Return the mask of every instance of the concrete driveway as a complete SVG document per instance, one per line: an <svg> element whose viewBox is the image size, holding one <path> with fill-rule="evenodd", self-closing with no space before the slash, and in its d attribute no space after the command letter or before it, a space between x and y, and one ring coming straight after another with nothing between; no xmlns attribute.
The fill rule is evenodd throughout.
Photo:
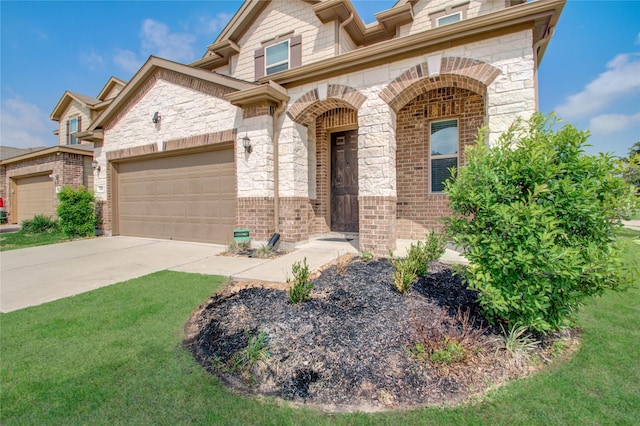
<svg viewBox="0 0 640 426"><path fill-rule="evenodd" d="M297 247L294 251L274 259L258 259L218 256L227 247L218 245L117 236L97 238L9 251L0 253L0 312L8 312L74 295L162 270L166 270L226 276L239 280L253 280L285 282L293 263L306 258L311 271L346 253L357 253L356 248L347 242L312 240Z"/></svg>
<svg viewBox="0 0 640 426"><path fill-rule="evenodd" d="M104 237L9 251L0 253L0 312L8 312L77 294L165 269L169 269L212 257L225 247L206 244L124 237Z"/></svg>

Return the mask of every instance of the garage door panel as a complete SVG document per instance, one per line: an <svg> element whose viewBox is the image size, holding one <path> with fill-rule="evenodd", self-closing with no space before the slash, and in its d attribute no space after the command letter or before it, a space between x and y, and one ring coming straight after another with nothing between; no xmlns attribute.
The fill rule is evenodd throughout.
<svg viewBox="0 0 640 426"><path fill-rule="evenodd" d="M31 219L36 215L41 214L49 216L55 216L55 195L53 182L48 176L48 174L16 179L15 181L17 196L17 222L20 223L25 220Z"/></svg>
<svg viewBox="0 0 640 426"><path fill-rule="evenodd" d="M232 240L236 214L235 171L233 149L216 151L147 160L120 164L118 168L118 204L119 234L126 235L220 243L226 244Z"/></svg>

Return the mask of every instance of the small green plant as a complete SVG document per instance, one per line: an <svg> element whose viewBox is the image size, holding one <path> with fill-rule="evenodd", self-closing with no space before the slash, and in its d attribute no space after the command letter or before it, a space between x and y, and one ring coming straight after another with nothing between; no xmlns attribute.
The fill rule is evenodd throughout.
<svg viewBox="0 0 640 426"><path fill-rule="evenodd" d="M59 203L57 207L57 214L60 219L62 229L66 235L72 238L79 237L95 236L95 227L97 223L95 207L95 198L93 193L87 190L82 186L76 189L66 184L58 194Z"/></svg>
<svg viewBox="0 0 640 426"><path fill-rule="evenodd" d="M262 245L259 249L256 250L256 257L261 258L269 258L273 256L274 254L274 250L273 246L266 245Z"/></svg>
<svg viewBox="0 0 640 426"><path fill-rule="evenodd" d="M461 344L456 341L445 338L441 344L444 348L433 351L430 357L431 362L437 365L449 365L461 362L465 360L467 356L467 351L463 348Z"/></svg>
<svg viewBox="0 0 640 426"><path fill-rule="evenodd" d="M262 331L258 335L252 336L248 333L245 335L248 339L248 343L245 348L237 352L231 360L229 368L234 371L249 373L258 362L267 360L270 356L268 344L269 340L266 332Z"/></svg>
<svg viewBox="0 0 640 426"><path fill-rule="evenodd" d="M554 341L550 349L550 353L552 357L557 357L561 355L569 348L569 344L564 340L558 340Z"/></svg>
<svg viewBox="0 0 640 426"><path fill-rule="evenodd" d="M361 257L364 262L369 262L374 259L373 258L374 256L372 252L368 252L368 251L362 253Z"/></svg>
<svg viewBox="0 0 640 426"><path fill-rule="evenodd" d="M292 268L293 280L287 277L287 284L292 284L288 292L288 298L290 303L295 304L310 300L310 293L314 286L313 282L309 280L310 273L305 256L303 263L298 261L293 263Z"/></svg>
<svg viewBox="0 0 640 426"><path fill-rule="evenodd" d="M417 271L418 268L415 257L398 258L394 258L392 253L390 250L390 262L394 268L393 277L394 287L399 293L404 295L408 294L414 281L418 278Z"/></svg>
<svg viewBox="0 0 640 426"><path fill-rule="evenodd" d="M498 347L498 351L504 351L508 356L513 357L518 353L529 352L536 348L540 342L531 338L527 333L528 329L523 326L513 326L507 331L501 324L501 328L503 333L503 343Z"/></svg>
<svg viewBox="0 0 640 426"><path fill-rule="evenodd" d="M36 234L48 232L54 232L60 230L60 225L59 221L49 216L39 214L30 219L22 221L21 226L23 232L29 234Z"/></svg>
<svg viewBox="0 0 640 426"><path fill-rule="evenodd" d="M249 250L251 244L247 241L243 241L237 242L235 241L233 242L227 246L227 252L231 254L236 254Z"/></svg>
<svg viewBox="0 0 640 426"><path fill-rule="evenodd" d="M432 230L427 236L425 241L419 241L415 244L411 244L408 250L407 258L411 259L411 263L415 265L417 277L425 276L428 272L429 263L440 258L445 251L446 239L444 235L438 234Z"/></svg>

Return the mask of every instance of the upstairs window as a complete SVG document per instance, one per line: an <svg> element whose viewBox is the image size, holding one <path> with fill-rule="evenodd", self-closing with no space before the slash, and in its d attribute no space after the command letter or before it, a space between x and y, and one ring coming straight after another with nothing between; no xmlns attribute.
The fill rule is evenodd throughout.
<svg viewBox="0 0 640 426"><path fill-rule="evenodd" d="M289 69L289 40L285 40L285 41L265 48L265 67L266 75L268 75L281 71Z"/></svg>
<svg viewBox="0 0 640 426"><path fill-rule="evenodd" d="M269 40L262 42L263 46L254 52L255 74L255 81L267 75L271 75L276 73L300 66L301 62L302 52L301 48L302 44L302 39L301 35L294 36L292 31Z"/></svg>
<svg viewBox="0 0 640 426"><path fill-rule="evenodd" d="M441 17L437 19L437 25L438 27L448 25L457 22L461 21L462 17L462 13L461 12L457 12L457 13L452 14Z"/></svg>
<svg viewBox="0 0 640 426"><path fill-rule="evenodd" d="M67 144L70 145L78 144L78 139L71 135L81 130L80 128L81 118L79 117L68 119L67 124Z"/></svg>
<svg viewBox="0 0 640 426"><path fill-rule="evenodd" d="M458 128L458 121L455 119L443 121L432 122L430 126L430 165L431 193L442 193L444 190L444 182L451 177L450 169L458 166L458 150L459 145Z"/></svg>

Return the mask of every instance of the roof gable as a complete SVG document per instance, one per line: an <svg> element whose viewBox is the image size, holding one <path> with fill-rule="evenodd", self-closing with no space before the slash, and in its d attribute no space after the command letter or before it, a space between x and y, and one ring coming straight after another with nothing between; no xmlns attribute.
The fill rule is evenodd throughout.
<svg viewBox="0 0 640 426"><path fill-rule="evenodd" d="M213 72L203 70L156 57L151 56L131 80L109 105L108 107L103 110L90 126L89 131L93 131L97 129L106 127L111 121L117 117L119 112L127 107L133 99L148 88L148 82L155 77L159 71L165 71L201 81L208 82L232 91L246 90L258 86L254 83L250 83Z"/></svg>
<svg viewBox="0 0 640 426"><path fill-rule="evenodd" d="M122 80L112 76L105 85L98 95L97 98L103 101L107 100L107 96L117 87L124 88L127 83Z"/></svg>
<svg viewBox="0 0 640 426"><path fill-rule="evenodd" d="M73 101L78 102L82 108L91 108L101 103L100 99L96 99L89 96L73 92L67 90L60 99L51 114L50 119L54 121L59 121L66 110Z"/></svg>

